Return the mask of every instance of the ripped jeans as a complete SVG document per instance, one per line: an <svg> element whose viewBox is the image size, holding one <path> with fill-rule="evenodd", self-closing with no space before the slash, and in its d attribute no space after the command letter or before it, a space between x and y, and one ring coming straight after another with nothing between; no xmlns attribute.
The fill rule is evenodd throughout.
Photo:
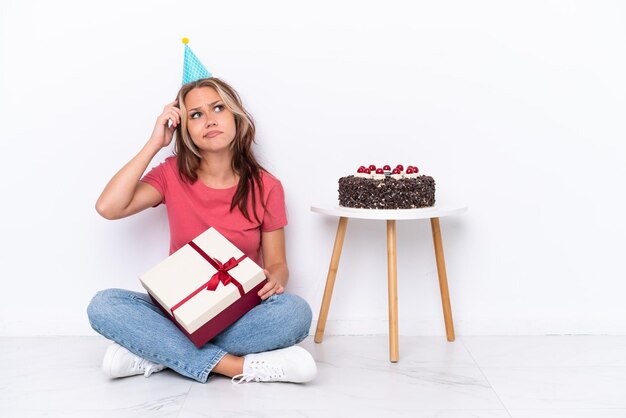
<svg viewBox="0 0 626 418"><path fill-rule="evenodd" d="M121 289L106 289L96 293L87 309L89 321L94 330L105 337L116 342L135 354L158 364L162 364L180 374L205 384L211 371L226 353L240 356L292 346L304 340L308 335L312 317L310 306L303 298L292 294L275 294L263 301L215 337L201 348L197 348L153 302L147 294Z"/></svg>

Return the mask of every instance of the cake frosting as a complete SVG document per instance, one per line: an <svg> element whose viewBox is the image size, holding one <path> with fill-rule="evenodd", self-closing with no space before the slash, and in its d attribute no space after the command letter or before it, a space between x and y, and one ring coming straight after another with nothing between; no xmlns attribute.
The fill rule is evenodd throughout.
<svg viewBox="0 0 626 418"><path fill-rule="evenodd" d="M420 174L417 166L409 166L405 167L400 164L393 169L388 165L378 168L374 165L359 167L356 173L339 179L339 205L344 207L374 209L408 209L435 206L435 182L432 177Z"/></svg>

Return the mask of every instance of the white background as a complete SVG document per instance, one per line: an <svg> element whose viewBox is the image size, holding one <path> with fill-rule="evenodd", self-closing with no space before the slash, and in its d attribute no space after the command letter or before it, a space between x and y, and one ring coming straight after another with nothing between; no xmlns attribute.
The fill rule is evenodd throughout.
<svg viewBox="0 0 626 418"><path fill-rule="evenodd" d="M99 217L93 206L106 183L144 145L163 106L173 99L182 78L183 35L208 69L237 88L258 126L258 157L285 186L290 224L286 229L291 278L288 290L307 298L317 318L336 229L336 219L309 212L310 204L336 201L336 181L362 164L411 164L437 179L437 200L469 205L467 214L441 219L456 334L622 334L626 332L625 217L626 6L617 1L544 1L338 2L136 1L79 2L3 0L0 4L0 115L2 144L0 225L0 335L93 334L84 311L95 291L113 286L142 291L137 277L168 255L169 239L165 206L114 223ZM326 333L387 333L387 276L385 222L352 220L349 224ZM445 335L429 221L398 221L399 326L401 335ZM155 157L152 167L171 154L168 148Z"/></svg>

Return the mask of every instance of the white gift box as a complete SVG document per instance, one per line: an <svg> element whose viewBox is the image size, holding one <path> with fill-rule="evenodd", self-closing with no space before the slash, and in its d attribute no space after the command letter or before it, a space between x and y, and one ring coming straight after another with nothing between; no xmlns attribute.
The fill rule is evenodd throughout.
<svg viewBox="0 0 626 418"><path fill-rule="evenodd" d="M215 229L211 227L140 277L141 283L152 298L161 308L197 346L201 346L262 301L257 294L266 281L263 269L249 258ZM222 263L227 266L221 268ZM234 267L228 268L233 263Z"/></svg>

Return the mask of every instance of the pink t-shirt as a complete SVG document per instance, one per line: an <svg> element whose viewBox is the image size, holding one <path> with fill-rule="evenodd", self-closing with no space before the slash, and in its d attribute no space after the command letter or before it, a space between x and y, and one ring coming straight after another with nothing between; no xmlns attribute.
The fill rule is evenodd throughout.
<svg viewBox="0 0 626 418"><path fill-rule="evenodd" d="M262 172L261 176L264 189L263 198L268 211L264 210L259 200L258 187L256 195L256 209L260 222L254 217L250 195L248 199L248 211L251 221L245 218L237 206L230 213L230 206L237 187L218 189L208 187L199 179L193 184L183 181L179 176L175 155L167 158L160 164L149 171L141 180L155 187L163 197L163 201L156 205L166 204L170 229L170 255L210 227L215 228L250 258L262 266L261 251L261 231L271 231L287 226L287 220L284 199L284 192L281 182L267 172Z"/></svg>

